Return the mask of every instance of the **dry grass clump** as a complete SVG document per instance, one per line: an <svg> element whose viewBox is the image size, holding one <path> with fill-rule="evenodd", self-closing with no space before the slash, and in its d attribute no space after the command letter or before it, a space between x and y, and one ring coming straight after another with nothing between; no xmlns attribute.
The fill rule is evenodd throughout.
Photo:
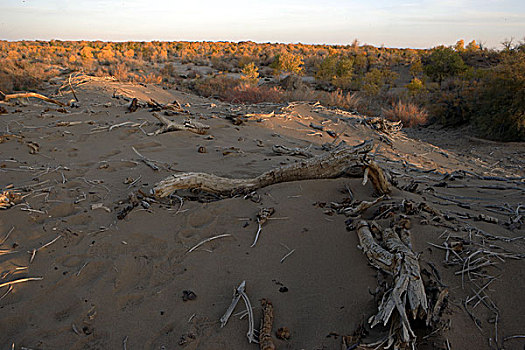
<svg viewBox="0 0 525 350"><path fill-rule="evenodd" d="M30 64L22 61L16 61L9 59L0 59L0 91L6 92L31 90L38 89L43 81L47 80L59 74L57 67L47 65L47 64L35 62Z"/></svg>
<svg viewBox="0 0 525 350"><path fill-rule="evenodd" d="M321 95L320 102L325 105L329 106L336 107L348 110L358 110L361 105L361 98L355 93L345 93L339 90L328 93L322 93Z"/></svg>
<svg viewBox="0 0 525 350"><path fill-rule="evenodd" d="M206 97L213 97L221 99L225 99L227 92L232 90L239 85L239 81L236 79L227 76L223 74L219 74L217 75L197 80L193 86L193 89L200 95Z"/></svg>
<svg viewBox="0 0 525 350"><path fill-rule="evenodd" d="M269 102L278 103L283 101L283 91L276 87L260 86L256 86L249 84L243 83L231 90L226 92L224 95L224 100L235 103L241 103L254 104L264 102Z"/></svg>
<svg viewBox="0 0 525 350"><path fill-rule="evenodd" d="M424 108L420 107L413 103L409 102L404 102L400 100L395 103L393 103L391 107L382 109L382 113L384 117L390 120L395 121L401 121L405 127L413 127L419 125L424 125L428 123L429 116L427 111Z"/></svg>

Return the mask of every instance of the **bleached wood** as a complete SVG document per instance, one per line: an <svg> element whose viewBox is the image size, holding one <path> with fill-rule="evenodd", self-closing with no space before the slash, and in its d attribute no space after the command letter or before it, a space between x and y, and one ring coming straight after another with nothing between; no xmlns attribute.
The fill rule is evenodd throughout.
<svg viewBox="0 0 525 350"><path fill-rule="evenodd" d="M370 140L353 147L342 147L319 156L270 170L254 178L242 179L232 179L205 173L187 173L175 174L157 183L153 189L155 195L160 198L168 196L176 190L183 189L199 189L209 192L225 195L233 195L239 193L246 193L270 185L285 182L302 180L335 178L343 175L362 176L364 165L364 157L372 148L374 141Z"/></svg>

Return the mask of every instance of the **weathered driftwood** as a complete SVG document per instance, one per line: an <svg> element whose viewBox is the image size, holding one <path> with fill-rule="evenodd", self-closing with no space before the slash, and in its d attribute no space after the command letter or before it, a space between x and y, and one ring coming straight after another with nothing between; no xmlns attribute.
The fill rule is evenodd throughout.
<svg viewBox="0 0 525 350"><path fill-rule="evenodd" d="M309 158L313 156L311 152L309 151L310 147L310 146L306 148L290 148L285 146L279 145L274 145L272 148L273 152L282 155L299 156L307 158Z"/></svg>
<svg viewBox="0 0 525 350"><path fill-rule="evenodd" d="M151 98L149 102L147 102L148 106L149 107L153 109L150 111L159 111L163 110L175 113L180 113L184 112L184 110L179 102L175 100L174 99L174 103L162 104L158 102Z"/></svg>
<svg viewBox="0 0 525 350"><path fill-rule="evenodd" d="M361 221L358 226L357 231L361 247L372 265L393 275L394 281L394 287L384 295L378 309L378 313L369 319L372 327L380 323L384 325L392 321L393 334L397 347L401 347L415 343L415 335L412 329L407 314L407 310L413 319L426 315L428 311L427 299L422 279L417 255L403 242L395 231L391 229L382 230L382 238L385 249L375 241L366 221ZM397 311L396 316L392 315L395 309Z"/></svg>
<svg viewBox="0 0 525 350"><path fill-rule="evenodd" d="M365 123L372 128L388 135L396 133L402 129L402 122L400 121L395 122L389 121L383 118L377 117L370 117L365 119Z"/></svg>
<svg viewBox="0 0 525 350"><path fill-rule="evenodd" d="M163 124L160 128L154 132L155 135L168 132L175 131L189 131L198 134L206 134L209 126L198 122L189 120L185 120L183 124L180 124L172 121L165 117L154 112L152 115L159 120Z"/></svg>
<svg viewBox="0 0 525 350"><path fill-rule="evenodd" d="M354 216L359 214L363 212L369 208L373 206L383 199L384 199L384 196L380 196L382 197L379 197L373 201L362 201L358 203L352 203L352 205L348 207L345 207L339 211L341 212L347 216Z"/></svg>
<svg viewBox="0 0 525 350"><path fill-rule="evenodd" d="M363 176L364 157L372 148L374 141L370 140L353 147L341 147L322 155L281 167L270 170L254 178L242 179L235 179L220 177L212 174L200 173L188 173L174 174L158 183L152 188L155 195L162 198L168 196L176 190L183 189L199 189L209 192L225 195L233 195L239 193L248 193L257 189L273 184L292 181L315 179L334 178L344 175Z"/></svg>
<svg viewBox="0 0 525 350"><path fill-rule="evenodd" d="M273 310L273 306L271 302L265 299L261 300L261 304L263 311L259 335L259 344L261 350L275 350L276 348L272 338L272 330L274 317Z"/></svg>
<svg viewBox="0 0 525 350"><path fill-rule="evenodd" d="M367 167L368 172L368 176L373 184L374 187L379 195L389 194L391 191L389 184L385 177L384 173L380 167L375 162L371 161Z"/></svg>
<svg viewBox="0 0 525 350"><path fill-rule="evenodd" d="M10 94L4 94L4 93L0 91L0 101L6 101L6 102L12 99L25 98L31 98L29 97L37 98L50 103L56 104L62 107L66 107L67 105L59 101L52 99L40 94L36 93L29 92Z"/></svg>

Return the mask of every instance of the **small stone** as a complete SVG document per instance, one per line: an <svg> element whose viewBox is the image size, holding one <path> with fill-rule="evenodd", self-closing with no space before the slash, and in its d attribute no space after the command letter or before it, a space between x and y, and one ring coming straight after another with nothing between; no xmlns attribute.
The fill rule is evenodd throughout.
<svg viewBox="0 0 525 350"><path fill-rule="evenodd" d="M189 290L185 290L184 289L182 298L184 302L188 301L189 300L195 300L197 296L193 291Z"/></svg>

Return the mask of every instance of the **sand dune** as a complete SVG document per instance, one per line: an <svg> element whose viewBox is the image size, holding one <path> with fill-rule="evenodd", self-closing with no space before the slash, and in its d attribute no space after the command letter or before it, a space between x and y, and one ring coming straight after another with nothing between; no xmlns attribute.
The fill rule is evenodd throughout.
<svg viewBox="0 0 525 350"><path fill-rule="evenodd" d="M523 338L503 339L524 333L524 276L525 232L522 225L525 199L524 145L487 142L461 134L432 128L383 133L366 124L366 117L307 103L245 105L232 105L150 85L136 85L107 81L94 81L77 88L79 107L63 109L37 100L12 101L4 105L8 113L0 116L0 190L11 185L24 197L18 204L0 212L0 240L10 232L0 248L0 284L25 277L40 277L44 279L19 283L0 300L0 348L63 349L256 349L247 340L248 321L235 316L221 329L219 320L231 302L233 290L243 279L254 308L256 328L261 316L260 299L272 300L275 314L274 328L289 327L290 340L273 339L278 349L341 349L342 336L350 335L376 311L379 297L372 295L384 277L368 264L346 215L338 214L331 203L348 203L350 189L355 200L375 200L372 184L362 185L362 178L339 178L280 183L257 190L254 197L219 198L213 195L184 191L169 199L150 201L146 197L121 220L116 218L129 203L130 194L148 194L155 184L175 172L205 172L232 178L250 178L279 166L300 161L301 157L273 153L272 145L305 148L317 156L343 141L350 146L372 138L376 142L372 155L394 183L391 195L360 215L387 228L393 219L388 214L377 220L378 210L387 208L410 217L413 248L418 253L424 278L435 282L438 274L442 284L429 289L448 288L449 296L438 326L431 330L420 325L415 328L419 349L460 349L476 349L491 348L522 349ZM177 121L186 118L210 126L205 136L183 131L151 135L159 127L148 106L128 114L127 105L135 97L141 106L152 98L163 105L177 100L186 112L167 117ZM276 209L264 225L256 246L250 249L257 230L256 216L262 206ZM406 211L401 202L426 203L434 212L422 210ZM362 342L373 342L387 333L389 329L376 327ZM205 239L224 234L192 251L187 251ZM235 126L227 117L240 116L244 123ZM193 291L197 298L183 301L184 291ZM464 268L487 262L486 266L470 270ZM9 290L1 287L0 297ZM65 102L70 96L57 97Z"/></svg>

